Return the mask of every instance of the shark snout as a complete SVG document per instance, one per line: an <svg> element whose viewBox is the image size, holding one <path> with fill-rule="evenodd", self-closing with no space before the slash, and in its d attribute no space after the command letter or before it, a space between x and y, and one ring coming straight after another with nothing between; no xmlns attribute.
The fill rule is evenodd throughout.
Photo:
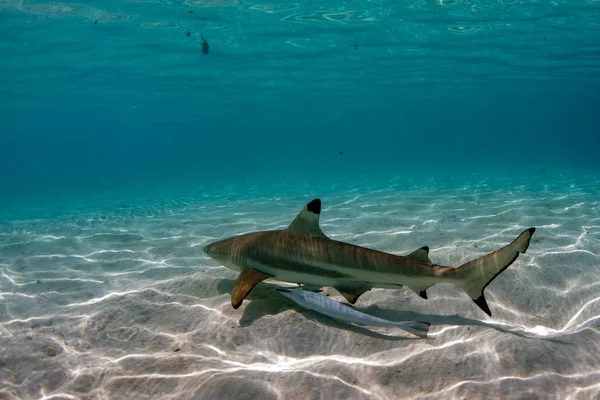
<svg viewBox="0 0 600 400"><path fill-rule="evenodd" d="M211 256L212 250L211 252L212 244L208 244L210 245L206 245L203 250L206 255Z"/></svg>

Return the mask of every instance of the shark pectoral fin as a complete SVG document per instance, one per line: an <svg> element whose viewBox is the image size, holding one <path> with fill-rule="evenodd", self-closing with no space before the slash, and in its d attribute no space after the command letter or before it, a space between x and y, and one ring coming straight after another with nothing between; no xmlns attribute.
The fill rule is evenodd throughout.
<svg viewBox="0 0 600 400"><path fill-rule="evenodd" d="M359 286L349 285L351 286L333 286L337 291L344 296L344 297L349 303L354 304L361 295L373 287L367 285Z"/></svg>
<svg viewBox="0 0 600 400"><path fill-rule="evenodd" d="M231 297L231 303L234 309L239 308L243 301L253 288L260 282L272 276L253 269L244 269L239 275L235 282L232 292Z"/></svg>
<svg viewBox="0 0 600 400"><path fill-rule="evenodd" d="M421 298L425 299L429 298L427 296L426 290L432 286L434 285L416 285L412 284L414 285L407 285L407 286L421 297Z"/></svg>
<svg viewBox="0 0 600 400"><path fill-rule="evenodd" d="M424 246L420 248L409 254L407 257L420 261L432 266L432 262L428 259L429 248L428 246Z"/></svg>
<svg viewBox="0 0 600 400"><path fill-rule="evenodd" d="M309 234L314 236L325 237L327 236L321 231L319 224L319 220L321 209L321 199L315 199L306 204L304 208L300 212L292 222L287 229L291 231Z"/></svg>

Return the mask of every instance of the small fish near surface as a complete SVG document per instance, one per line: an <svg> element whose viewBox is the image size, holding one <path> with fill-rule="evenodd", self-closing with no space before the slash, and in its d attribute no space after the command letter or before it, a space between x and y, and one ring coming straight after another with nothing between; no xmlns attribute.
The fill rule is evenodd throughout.
<svg viewBox="0 0 600 400"><path fill-rule="evenodd" d="M396 255L330 239L322 231L319 225L321 199L314 199L306 205L286 229L246 233L207 245L203 250L207 255L228 268L240 272L232 290L231 305L237 309L253 288L262 281L270 278L286 282L308 285L333 287L352 304L365 292L375 287L398 289L406 285L422 298L427 299L427 289L438 283L451 283L461 288L488 316L492 315L484 295L484 290L523 253L527 251L536 228L527 228L513 241L498 250L463 264L457 268L433 264L428 257L429 247L424 246L405 256Z"/></svg>
<svg viewBox="0 0 600 400"><path fill-rule="evenodd" d="M285 297L289 298L304 308L318 312L346 324L364 325L384 327L394 327L402 329L421 338L427 338L427 334L430 326L429 322L414 321L396 322L380 318L361 312L349 304L339 302L320 294L305 290L300 287L294 288L277 288Z"/></svg>
<svg viewBox="0 0 600 400"><path fill-rule="evenodd" d="M210 47L208 43L204 37L202 33L201 34L202 44L201 42L202 49L202 53L205 55L209 53L209 49Z"/></svg>

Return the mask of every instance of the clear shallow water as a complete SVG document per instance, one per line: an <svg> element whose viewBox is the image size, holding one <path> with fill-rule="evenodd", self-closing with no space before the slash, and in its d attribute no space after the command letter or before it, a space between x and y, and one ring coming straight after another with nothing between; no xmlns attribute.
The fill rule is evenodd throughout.
<svg viewBox="0 0 600 400"><path fill-rule="evenodd" d="M350 187L323 198L322 228L332 238L401 254L429 244L433 262L456 266L510 242L524 227L539 227L528 251L485 291L494 317L488 319L457 287L439 284L430 289L428 301L407 290L372 290L363 296L356 305L375 315L394 320L420 319L432 322L431 340L415 340L401 331L348 328L298 307L275 291L275 282L261 282L238 311L231 308L229 297L235 274L203 256L202 246L216 239L248 231L281 228L288 224L307 199L303 192L241 200L231 199L165 202L43 219L4 223L0 232L0 266L2 273L2 378L4 395L28 398L54 395L90 398L211 398L244 394L241 398L318 398L326 392L341 398L476 397L497 393L517 397L595 398L598 394L600 316L597 269L600 246L600 218L597 195L600 179L584 181L552 179L546 190L534 190L505 178L499 180L513 189L498 189L488 180L467 186L441 189L430 186L403 188L397 184Z"/></svg>
<svg viewBox="0 0 600 400"><path fill-rule="evenodd" d="M484 162L506 165L514 162L570 165L598 168L598 124L600 5L594 1L370 1L270 3L243 1L162 1L60 2L4 0L0 4L0 111L0 175L3 193L38 197L65 193L171 185L175 182L199 185L227 180L273 181L327 173L376 173L382 170L397 174L451 166L472 167ZM199 33L203 33L212 47L205 57L200 50Z"/></svg>
<svg viewBox="0 0 600 400"><path fill-rule="evenodd" d="M596 1L371 1L272 3L225 1L109 1L80 3L0 0L0 241L0 396L11 398L281 398L479 398L500 393L517 398L597 398L600 367L598 285L600 166L598 162L600 4ZM431 289L427 302L407 290L376 290L362 296L358 305L368 312L393 320L423 319L432 322L432 341L415 340L397 331L348 328L301 309L274 291L274 282L261 283L238 311L231 308L228 297L236 275L201 254L206 243L238 233L286 226L305 203L315 197L324 199L323 230L334 238L402 255L429 244L433 261L454 266L505 245L527 226L539 227L530 249L485 292L494 316L489 320L459 289L441 284ZM210 41L210 54L200 54L200 32Z"/></svg>

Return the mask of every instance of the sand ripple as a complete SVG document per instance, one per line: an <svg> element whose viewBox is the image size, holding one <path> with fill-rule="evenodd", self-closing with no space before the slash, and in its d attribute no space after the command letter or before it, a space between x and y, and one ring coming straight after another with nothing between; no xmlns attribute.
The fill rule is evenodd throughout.
<svg viewBox="0 0 600 400"><path fill-rule="evenodd" d="M149 212L129 208L98 216L88 215L4 224L0 229L0 395L10 398L229 398L333 398L495 398L499 392L508 397L594 398L600 394L600 279L596 270L600 262L600 217L594 192L584 188L561 191L496 190L483 185L476 190L450 189L445 191L381 189L324 197L323 228L332 238L403 254L429 244L433 261L453 267L507 243L526 226L539 227L529 251L488 288L487 295L494 317L488 318L461 292L451 285L438 285L429 290L429 301L420 298L408 290L374 290L364 295L357 305L372 313L391 320L420 319L432 322L431 340L416 340L398 331L346 328L325 317L301 309L274 291L274 283L261 283L238 311L231 308L228 297L236 274L214 264L202 254L202 246L212 240L252 230L285 227L303 204L281 198L242 202L222 201L217 205L205 201Z"/></svg>

